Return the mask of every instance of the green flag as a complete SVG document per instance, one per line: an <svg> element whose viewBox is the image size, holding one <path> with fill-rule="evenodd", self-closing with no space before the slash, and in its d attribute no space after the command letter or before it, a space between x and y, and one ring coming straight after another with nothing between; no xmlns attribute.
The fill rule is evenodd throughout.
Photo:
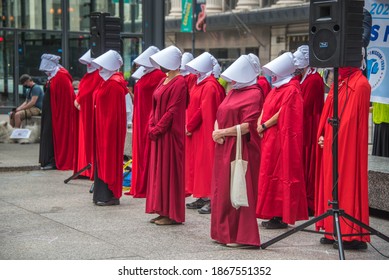
<svg viewBox="0 0 389 280"><path fill-rule="evenodd" d="M182 15L181 28L181 32L192 32L192 15L193 1L191 0L182 0Z"/></svg>

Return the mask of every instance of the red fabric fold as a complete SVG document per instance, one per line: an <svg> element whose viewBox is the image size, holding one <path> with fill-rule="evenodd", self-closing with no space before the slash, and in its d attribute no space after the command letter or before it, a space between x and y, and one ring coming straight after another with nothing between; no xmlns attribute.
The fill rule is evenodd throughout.
<svg viewBox="0 0 389 280"><path fill-rule="evenodd" d="M93 145L97 159L97 165L99 177L104 183L108 184L108 188L112 191L115 198L120 198L122 194L123 170L123 164L124 146L127 128L127 122L125 96L128 91L123 75L117 72L107 80L101 83L94 95L94 140ZM95 158L93 161L96 162Z"/></svg>
<svg viewBox="0 0 389 280"><path fill-rule="evenodd" d="M80 105L80 110L77 110L78 116L78 122L76 122L76 130L78 134L76 138L74 159L75 158L73 169L75 173L89 164L92 163L93 155L93 150L92 146L93 138L93 110L94 106L93 101L93 96L94 92L100 85L103 80L100 76L98 70L91 73L86 73L79 83L79 92L76 98L77 101ZM79 174L93 179L93 169L91 168Z"/></svg>
<svg viewBox="0 0 389 280"><path fill-rule="evenodd" d="M211 197L211 184L214 149L215 143L212 138L212 134L216 118L216 113L219 106L222 102L225 96L225 90L212 75L193 87L190 93L190 102L187 111L187 130L193 134L186 137L186 153L188 157L186 160L186 182L185 186L187 195L191 194L195 197L200 198Z"/></svg>
<svg viewBox="0 0 389 280"><path fill-rule="evenodd" d="M146 197L146 193L149 159L150 139L148 133L148 126L152 103L152 96L155 89L163 78L167 77L162 71L158 69L144 75L136 83L134 89L134 100L133 123L132 161L132 182L130 192L130 194L137 198L142 198Z"/></svg>
<svg viewBox="0 0 389 280"><path fill-rule="evenodd" d="M317 72L313 74L309 74L301 85L301 89L304 101L303 114L304 114L303 121L303 149L304 171L304 176L306 185L306 189L308 208L314 211L315 207L314 205L315 175L316 160L317 134L318 127L321 114L324 104L324 83L322 77Z"/></svg>
<svg viewBox="0 0 389 280"><path fill-rule="evenodd" d="M74 148L74 127L76 115L76 109L74 105L75 94L72 85L72 77L65 68L61 67L53 78L49 80L50 88L50 98L52 114L53 141L54 145L55 162L57 170L73 170Z"/></svg>
<svg viewBox="0 0 389 280"><path fill-rule="evenodd" d="M339 116L338 147L338 196L339 208L344 210L347 214L368 225L369 219L368 182L368 119L369 113L371 88L367 80L360 70L355 72L343 83L339 84L338 97ZM333 201L332 164L332 150L333 130L332 126L328 123L328 118L333 118L333 86L330 91L324 106L320 121L317 137L324 136L324 148L317 147L317 171L315 189L315 195L316 215L318 216L329 210L328 201ZM349 220L340 219L341 235L359 234L368 232ZM333 232L333 218L331 216L316 223L317 230L323 229L327 232ZM364 236L344 236L342 241L349 241L356 240L366 242L370 242L370 235ZM326 238L333 239L332 235L327 235Z"/></svg>
<svg viewBox="0 0 389 280"><path fill-rule="evenodd" d="M293 78L289 83L277 88L273 88L266 99L263 108L262 124L269 119L281 109L277 124L268 128L263 135L261 147L261 161L258 190L257 217L263 219L269 219L275 217L282 217L283 222L294 225L295 221L308 219L305 183L304 183L303 160L303 101L299 81Z"/></svg>
<svg viewBox="0 0 389 280"><path fill-rule="evenodd" d="M185 190L184 183L185 143L185 111L187 99L187 88L185 80L183 76L177 76L164 86L163 80L153 93L151 116L149 126L149 133L153 135L150 147L149 170L147 183L146 208L146 213L156 213L162 216L166 216L175 221L180 223L185 221ZM156 132L151 132L155 129Z"/></svg>
<svg viewBox="0 0 389 280"><path fill-rule="evenodd" d="M235 243L259 246L260 242L257 219L255 214L258 191L258 178L260 159L260 139L256 129L256 124L262 108L264 98L259 85L253 85L242 89L232 89L218 108L217 115L217 121L220 129L232 127L244 123L249 123L250 132L242 137L242 158L248 161L248 168L246 174L246 183L249 206L236 209L232 206L230 198L230 171L231 161L235 160L236 152L236 137L225 137L225 144L216 144L215 146L212 182L211 213L211 238L223 244L231 243Z"/></svg>

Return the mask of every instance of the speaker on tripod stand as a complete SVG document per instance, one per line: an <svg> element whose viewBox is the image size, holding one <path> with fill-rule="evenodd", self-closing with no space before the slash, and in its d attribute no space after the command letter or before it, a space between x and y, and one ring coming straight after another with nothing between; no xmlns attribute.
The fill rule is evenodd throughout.
<svg viewBox="0 0 389 280"><path fill-rule="evenodd" d="M310 31L309 36L310 62L310 66L323 68L326 67L332 67L336 68L346 66L359 68L361 66L362 56L361 49L363 45L363 38L362 40L363 28L362 24L363 18L363 12L364 0L311 0L310 9Z"/></svg>
<svg viewBox="0 0 389 280"><path fill-rule="evenodd" d="M357 240L356 243L348 243L348 248L357 249L366 249L360 244L367 244L358 240L370 240L362 236L374 234L388 242L389 238L368 225L367 162L368 153L367 146L368 115L370 94L370 85L359 69L362 61L363 8L364 0L311 0L310 7L310 43L310 67L334 67L334 82L331 95L327 101L321 119L320 135L324 134L324 150L323 155L326 159L324 169L324 187L315 188L320 191L315 196L321 198L317 204L318 216L261 245L263 249L299 231L303 230L313 224L317 223L317 228L324 228L326 232L309 231L330 237L327 244L336 242L340 260L344 258L343 238L350 240ZM342 202L356 217L350 215L339 205L338 196L338 182L342 197ZM340 154L338 152L339 123L342 123L342 137ZM342 71L342 84L338 84L338 70L340 66ZM338 109L338 92L341 89L341 104ZM323 197L328 198L328 209L325 210ZM342 224L347 234L342 235L341 226ZM341 154L341 164L339 167L338 158ZM340 108L340 119L337 115ZM356 244L353 248L350 244ZM332 130L328 127L332 125Z"/></svg>

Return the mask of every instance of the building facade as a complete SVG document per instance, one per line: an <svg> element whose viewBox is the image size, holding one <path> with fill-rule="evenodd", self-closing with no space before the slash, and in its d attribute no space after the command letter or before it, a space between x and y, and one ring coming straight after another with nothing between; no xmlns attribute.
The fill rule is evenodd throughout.
<svg viewBox="0 0 389 280"><path fill-rule="evenodd" d="M302 44L308 43L309 15L309 0L197 0L197 2L205 3L206 23L206 32L195 32L195 55L207 51L213 54L226 67L242 54L253 53L258 54L263 65L276 57L281 50L294 50ZM166 43L172 43L187 51L192 51L192 33L180 33L182 6L182 0L170 0L171 4L166 21Z"/></svg>
<svg viewBox="0 0 389 280"><path fill-rule="evenodd" d="M143 29L143 0L0 0L0 113L9 112L11 108L19 105L23 100L23 87L17 83L21 74L29 73L38 84L43 85L46 80L45 74L39 71L40 58L43 53L50 53L62 56L61 63L75 79L80 79L85 73L85 66L80 65L78 58L89 49L90 29L89 14L96 11L107 12L122 19L122 54L124 61L123 73L129 77L133 61L145 47ZM152 0L156 1L164 1L165 25L165 45L175 44L184 51L191 51L195 45L195 56L207 50L217 58L224 68L242 54L256 53L264 64L276 56L280 51L293 49L308 41L309 0L197 0L197 2L205 4L206 20L206 32L185 33L181 32L182 0Z"/></svg>
<svg viewBox="0 0 389 280"><path fill-rule="evenodd" d="M61 56L61 65L68 69L74 79L79 79L86 73L86 68L78 62L78 58L89 49L90 29L90 13L95 11L108 12L113 16L120 17L122 21L122 53L124 61L123 71L128 75L134 58L138 55L142 48L142 0L0 0L0 12L1 16L0 25L0 113L6 113L13 107L18 106L23 100L23 87L17 83L21 74L27 73L31 75L37 84L43 85L46 80L45 74L39 71L40 58L43 53L49 53Z"/></svg>

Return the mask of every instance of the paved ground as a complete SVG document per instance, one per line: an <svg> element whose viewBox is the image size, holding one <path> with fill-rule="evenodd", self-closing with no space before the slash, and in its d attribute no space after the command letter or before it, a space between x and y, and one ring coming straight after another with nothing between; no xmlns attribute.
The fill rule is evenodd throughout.
<svg viewBox="0 0 389 280"><path fill-rule="evenodd" d="M99 207L94 205L89 190L91 182L84 180L73 180L66 184L62 181L71 176L72 172L56 171L39 171L37 162L39 146L35 144L22 145L18 144L0 144L0 260L27 260L40 259L47 260L82 259L93 260L97 259L142 260L160 259L171 260L213 260L232 259L297 260L338 260L338 251L327 245L319 244L320 235L304 232L298 232L272 245L264 250L247 250L226 248L211 241L209 237L210 215L199 215L196 210L186 210L186 223L182 225L162 227L151 224L147 221L154 216L144 213L144 199L135 199L124 195L121 200L121 205L112 207ZM389 256L389 243L373 235L371 245L367 250L357 252L345 251L346 259L363 260L381 260L386 258L378 252ZM389 221L371 217L371 226L384 234L389 235ZM287 230L267 230L260 227L261 242L265 242L274 238Z"/></svg>

